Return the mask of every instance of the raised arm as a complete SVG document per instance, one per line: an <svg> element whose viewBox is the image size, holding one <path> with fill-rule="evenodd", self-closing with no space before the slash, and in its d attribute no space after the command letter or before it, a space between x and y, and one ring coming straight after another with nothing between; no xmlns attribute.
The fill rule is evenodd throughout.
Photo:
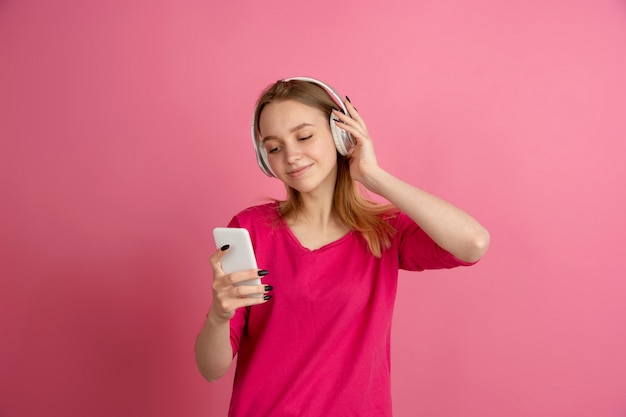
<svg viewBox="0 0 626 417"><path fill-rule="evenodd" d="M346 116L339 112L334 112L335 117L340 120L337 125L349 132L356 141L356 145L351 152L350 169L352 178L360 182L370 191L383 197L407 215L421 227L438 245L460 260L467 262L475 262L483 256L489 246L490 238L488 231L473 217L461 209L442 199L403 181L381 168L377 162L371 137L363 120L350 102L346 101L346 106L350 112L350 116Z"/></svg>

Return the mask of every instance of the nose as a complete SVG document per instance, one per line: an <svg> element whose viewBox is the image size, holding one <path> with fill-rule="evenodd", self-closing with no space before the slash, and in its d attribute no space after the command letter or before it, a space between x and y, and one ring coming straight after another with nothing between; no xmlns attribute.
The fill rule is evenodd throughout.
<svg viewBox="0 0 626 417"><path fill-rule="evenodd" d="M292 164L296 162L302 157L302 153L300 147L297 142L292 144L285 145L284 151L287 163Z"/></svg>

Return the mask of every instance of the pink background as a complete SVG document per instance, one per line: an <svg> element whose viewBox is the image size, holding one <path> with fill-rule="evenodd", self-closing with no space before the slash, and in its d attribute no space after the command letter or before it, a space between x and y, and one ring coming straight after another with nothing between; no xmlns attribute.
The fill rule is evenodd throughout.
<svg viewBox="0 0 626 417"><path fill-rule="evenodd" d="M255 98L264 86L281 77L305 75L321 78L349 96L365 118L375 140L380 163L399 176L468 210L487 226L493 237L488 255L474 268L416 274L402 273L393 332L393 391L395 416L626 417L626 282L623 271L626 201L626 4L618 0L387 1L368 6L362 1L299 3L286 0L261 2L157 1L18 1L0 0L1 271L0 292L0 416L225 416L233 373L213 385L204 381L196 370L192 346L210 302L209 255L214 249L210 230L226 223L235 212L268 196L283 197L282 186L257 170L249 138L249 122Z"/></svg>

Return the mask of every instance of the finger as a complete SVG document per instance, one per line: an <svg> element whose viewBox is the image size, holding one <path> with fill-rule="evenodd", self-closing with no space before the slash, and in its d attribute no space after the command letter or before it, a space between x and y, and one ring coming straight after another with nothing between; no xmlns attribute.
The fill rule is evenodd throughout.
<svg viewBox="0 0 626 417"><path fill-rule="evenodd" d="M240 308L263 304L272 299L270 295L266 295L261 297L221 297L214 300L214 305L212 308L216 309L217 314L228 319L232 318L236 310Z"/></svg>
<svg viewBox="0 0 626 417"><path fill-rule="evenodd" d="M362 145L364 141L371 140L368 133L363 127L358 125L354 126L356 122L352 120L352 124L341 121L335 121L337 127L347 132L351 135L354 140L356 145L358 146Z"/></svg>
<svg viewBox="0 0 626 417"><path fill-rule="evenodd" d="M269 291L274 290L272 286L261 284L257 285L243 285L233 286L230 291L230 295L237 298L248 297L263 298Z"/></svg>
<svg viewBox="0 0 626 417"><path fill-rule="evenodd" d="M360 115L357 109L352 103L348 97L346 95L346 100L344 100L344 104L346 108L350 114L351 117L356 120L363 124L363 120Z"/></svg>
<svg viewBox="0 0 626 417"><path fill-rule="evenodd" d="M233 285L246 281L255 280L265 276L268 274L268 270L258 269L253 270L241 271L231 273L226 275L226 280L228 284Z"/></svg>
<svg viewBox="0 0 626 417"><path fill-rule="evenodd" d="M334 109L332 110L333 114L333 119L337 126L341 129L347 130L348 129L344 129L349 126L353 126L353 127L357 126L357 121L353 119L348 115L347 115L340 111Z"/></svg>
<svg viewBox="0 0 626 417"><path fill-rule="evenodd" d="M210 262L213 269L214 275L222 275L224 274L222 269L221 262L222 257L225 255L229 248L229 245L224 245L212 254L210 258Z"/></svg>
<svg viewBox="0 0 626 417"><path fill-rule="evenodd" d="M346 126L350 126L354 128L359 130L360 133L365 135L368 134L367 127L362 119L358 116L352 117L341 112L333 109L333 116L340 122L337 126L345 130L344 127Z"/></svg>
<svg viewBox="0 0 626 417"><path fill-rule="evenodd" d="M251 270L249 271L244 271L227 274L215 274L212 286L213 292L216 294L226 294L231 297L236 297L237 293L232 289L236 286L244 285L249 286L263 285L259 279L267 273L265 270Z"/></svg>

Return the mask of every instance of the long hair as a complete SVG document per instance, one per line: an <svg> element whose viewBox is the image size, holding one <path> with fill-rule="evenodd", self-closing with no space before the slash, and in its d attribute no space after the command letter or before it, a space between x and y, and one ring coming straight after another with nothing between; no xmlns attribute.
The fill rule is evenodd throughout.
<svg viewBox="0 0 626 417"><path fill-rule="evenodd" d="M333 199L333 210L345 226L352 230L359 232L365 240L371 253L378 258L382 255L382 251L391 246L391 239L396 231L389 221L397 211L393 205L377 203L365 197L350 174L349 159L337 153L337 161L338 167ZM320 110L329 117L333 109L340 110L324 89L316 84L307 81L297 80L284 81L280 80L267 88L258 99L254 116L254 125L258 133L260 115L266 104L278 101L293 100ZM280 215L285 219L296 217L302 206L302 200L299 192L291 187L286 186L287 194L287 199L283 201L278 201Z"/></svg>

